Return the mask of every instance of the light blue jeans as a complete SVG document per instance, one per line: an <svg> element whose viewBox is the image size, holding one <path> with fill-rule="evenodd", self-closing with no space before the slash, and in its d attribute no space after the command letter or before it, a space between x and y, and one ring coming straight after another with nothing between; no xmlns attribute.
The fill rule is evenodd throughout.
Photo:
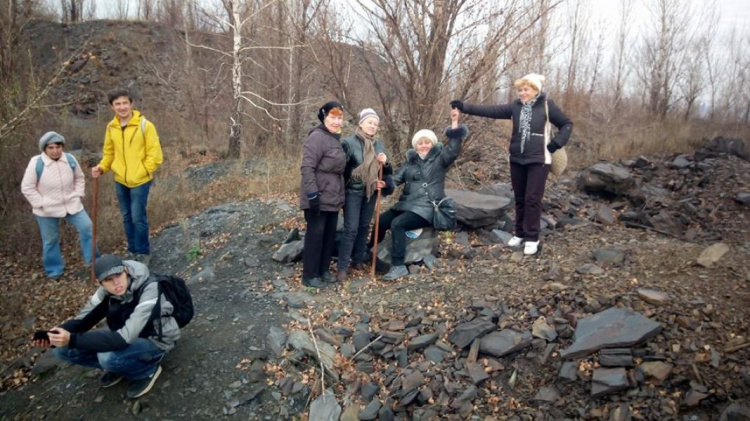
<svg viewBox="0 0 750 421"><path fill-rule="evenodd" d="M60 249L59 228L59 221L64 218L48 217L43 217L35 215L39 226L43 245L43 266L48 277L53 278L57 278L63 274L65 266ZM79 233L81 249L85 265L90 265L91 261L92 245L93 240L92 235L92 222L85 210L83 210L75 214L67 214L64 219L73 224Z"/></svg>
<svg viewBox="0 0 750 421"><path fill-rule="evenodd" d="M128 245L128 252L135 254L150 254L149 233L149 228L147 216L147 202L152 180L142 185L133 188L129 188L122 184L115 182L116 192L121 212Z"/></svg>
<svg viewBox="0 0 750 421"><path fill-rule="evenodd" d="M149 339L139 338L122 350L106 352L100 352L78 349L72 349L67 346L54 348L53 353L57 358L70 363L87 367L96 368L122 375L125 379L134 380L148 378L156 371L157 367L165 353L160 349Z"/></svg>

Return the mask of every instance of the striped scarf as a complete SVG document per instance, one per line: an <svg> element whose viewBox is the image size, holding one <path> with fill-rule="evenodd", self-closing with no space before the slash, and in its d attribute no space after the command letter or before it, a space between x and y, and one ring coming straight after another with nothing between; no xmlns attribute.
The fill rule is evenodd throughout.
<svg viewBox="0 0 750 421"><path fill-rule="evenodd" d="M536 101L538 96L533 99L527 103L523 104L520 115L519 119L520 131L522 136L521 139L521 152L523 155L524 151L526 142L530 140L531 132L532 108Z"/></svg>

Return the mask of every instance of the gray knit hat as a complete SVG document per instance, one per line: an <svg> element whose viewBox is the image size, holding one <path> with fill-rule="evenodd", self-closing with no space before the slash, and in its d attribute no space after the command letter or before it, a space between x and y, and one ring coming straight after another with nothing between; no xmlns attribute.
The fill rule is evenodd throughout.
<svg viewBox="0 0 750 421"><path fill-rule="evenodd" d="M39 141L39 148L42 153L49 144L65 144L65 138L56 132L52 131L49 131L42 136Z"/></svg>
<svg viewBox="0 0 750 421"><path fill-rule="evenodd" d="M359 114L359 118L358 125L361 125L366 119L370 118L374 118L379 121L379 117L375 111L371 108L364 108L366 109L361 110Z"/></svg>
<svg viewBox="0 0 750 421"><path fill-rule="evenodd" d="M118 275L126 270L123 261L117 256L110 254L105 254L96 259L94 266L95 275L98 281L101 282L108 277L114 275Z"/></svg>

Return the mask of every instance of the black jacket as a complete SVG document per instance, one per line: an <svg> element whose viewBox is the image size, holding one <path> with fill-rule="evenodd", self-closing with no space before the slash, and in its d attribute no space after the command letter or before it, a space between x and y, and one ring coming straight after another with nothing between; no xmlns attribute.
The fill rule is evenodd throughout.
<svg viewBox="0 0 750 421"><path fill-rule="evenodd" d="M396 210L413 212L431 222L433 217L433 201L438 201L445 196L445 178L448 168L457 158L461 151L463 139L468 135L468 129L463 124L456 129L446 128L445 133L449 140L446 147L439 143L432 148L424 160L419 157L416 151L412 149L406 152L407 160L396 172L392 179L395 185L406 184L399 200L392 208Z"/></svg>
<svg viewBox="0 0 750 421"><path fill-rule="evenodd" d="M363 158L363 140L354 133L342 142L342 146L346 156L346 166L344 172L344 177L346 190L365 191L364 184L361 180L354 180L351 176L353 171L362 164ZM373 144L376 156L380 153L387 154L382 142L375 140ZM383 166L383 173L384 177L392 174L392 167L389 161Z"/></svg>
<svg viewBox="0 0 750 421"><path fill-rule="evenodd" d="M523 154L521 151L521 134L519 130L519 120L523 103L518 99L508 104L488 105L481 105L464 103L462 112L467 114L498 119L511 119L513 123L512 133L509 148L511 163L524 165L531 164L551 164L551 156L545 146L544 129L546 121L545 101L548 105L550 123L558 128L558 132L550 141L555 144L555 150L563 147L569 140L572 130L572 121L558 108L554 102L546 98L546 94L542 91L532 108L531 135L529 140L525 145Z"/></svg>

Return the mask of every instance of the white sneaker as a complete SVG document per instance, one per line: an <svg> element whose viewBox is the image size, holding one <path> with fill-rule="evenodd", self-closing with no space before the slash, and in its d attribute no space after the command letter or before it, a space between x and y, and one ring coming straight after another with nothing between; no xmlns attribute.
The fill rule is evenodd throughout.
<svg viewBox="0 0 750 421"><path fill-rule="evenodd" d="M507 245L510 247L516 247L521 245L524 239L516 236L514 236L508 241Z"/></svg>
<svg viewBox="0 0 750 421"><path fill-rule="evenodd" d="M526 241L524 248L524 255L533 255L537 253L539 244L539 241L533 242Z"/></svg>

